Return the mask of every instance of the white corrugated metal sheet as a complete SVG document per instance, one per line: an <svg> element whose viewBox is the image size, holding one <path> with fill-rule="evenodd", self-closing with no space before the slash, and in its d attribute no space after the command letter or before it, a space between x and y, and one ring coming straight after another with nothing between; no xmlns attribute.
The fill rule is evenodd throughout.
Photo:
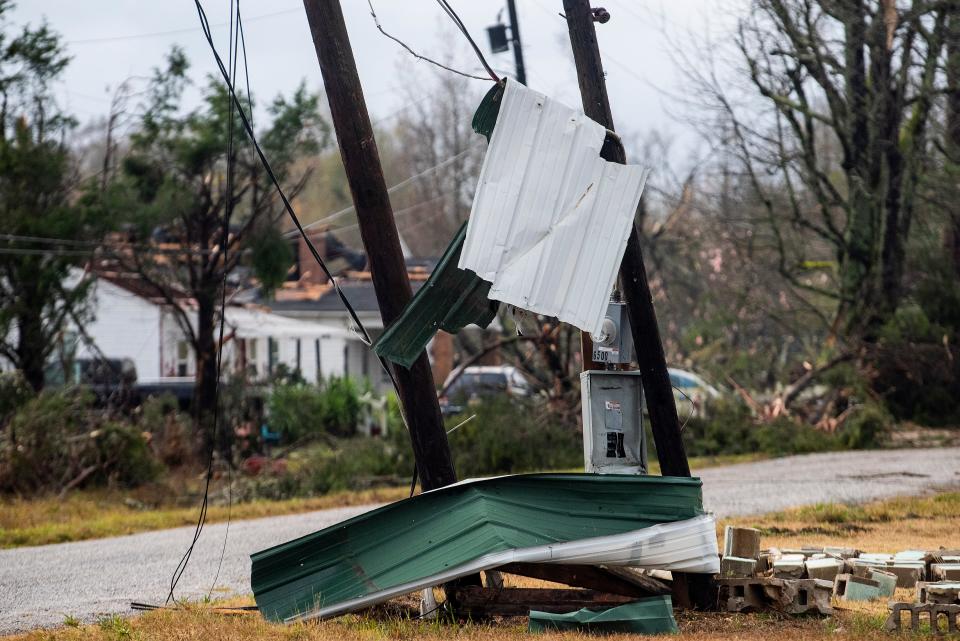
<svg viewBox="0 0 960 641"><path fill-rule="evenodd" d="M607 130L581 113L519 84L508 80L475 195L459 267L475 271L482 278L493 283L489 297L534 312L552 316L588 331L599 332L648 171L645 167L606 162L599 155Z"/></svg>

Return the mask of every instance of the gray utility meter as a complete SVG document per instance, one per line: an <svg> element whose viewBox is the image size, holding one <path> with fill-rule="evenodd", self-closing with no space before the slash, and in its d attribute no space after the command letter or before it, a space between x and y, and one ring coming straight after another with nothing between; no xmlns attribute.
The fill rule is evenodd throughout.
<svg viewBox="0 0 960 641"><path fill-rule="evenodd" d="M633 358L633 344L631 328L625 302L610 302L600 333L591 333L593 345L592 358L594 362L612 364L630 363Z"/></svg>
<svg viewBox="0 0 960 641"><path fill-rule="evenodd" d="M642 420L643 393L639 371L588 370L581 373L584 457L585 472L617 474L645 474L647 470L646 446Z"/></svg>

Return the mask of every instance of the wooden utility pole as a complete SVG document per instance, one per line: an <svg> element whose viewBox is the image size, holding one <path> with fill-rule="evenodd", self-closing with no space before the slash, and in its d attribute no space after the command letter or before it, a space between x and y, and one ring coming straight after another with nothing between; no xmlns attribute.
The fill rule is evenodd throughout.
<svg viewBox="0 0 960 641"><path fill-rule="evenodd" d="M654 307L645 269L638 231L634 225L631 231L620 269L620 281L627 306L652 429L662 474L676 476L690 476L689 466L681 437L679 421ZM564 0L563 4L576 66L583 107L585 114L612 132L614 127L589 0ZM626 160L622 145L610 144L608 139L600 152L606 160L625 164ZM591 352L584 352L583 359L587 362ZM589 347L589 336L585 342Z"/></svg>
<svg viewBox="0 0 960 641"><path fill-rule="evenodd" d="M620 283L627 306L653 434L662 475L691 476L682 440L675 402L646 273L637 229L635 224L630 234L620 270ZM563 0L564 9L579 82L584 113L612 132L614 127L594 24L594 15L588 0ZM675 572L673 584L674 599L677 605L707 608L715 606L709 576ZM627 163L622 144L612 144L609 135L601 151L601 156L608 161ZM588 335L583 342L585 367L593 351Z"/></svg>
<svg viewBox="0 0 960 641"><path fill-rule="evenodd" d="M412 293L370 120L368 114L339 0L303 0L321 70L332 118L355 208L384 327L400 316ZM418 473L423 489L429 490L456 482L456 477L428 360L424 352L410 369L394 367L400 401L407 419Z"/></svg>

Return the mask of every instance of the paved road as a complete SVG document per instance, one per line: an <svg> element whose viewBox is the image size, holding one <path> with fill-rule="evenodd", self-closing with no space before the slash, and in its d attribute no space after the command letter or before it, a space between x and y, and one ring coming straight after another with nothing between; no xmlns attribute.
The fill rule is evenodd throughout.
<svg viewBox="0 0 960 641"><path fill-rule="evenodd" d="M0 633L61 624L67 613L87 621L106 613L128 613L130 600L161 603L166 595L171 573L191 538L193 528L188 527L106 539L0 551ZM706 507L720 516L754 514L797 505L826 501L856 502L896 495L920 493L933 487L960 484L960 448L814 454L702 470ZM231 524L228 547L215 594L249 592L249 553L302 535L368 510L370 506L327 510L311 513L238 522ZM209 589L220 555L225 526L220 524L207 527L179 584L178 596L197 598Z"/></svg>

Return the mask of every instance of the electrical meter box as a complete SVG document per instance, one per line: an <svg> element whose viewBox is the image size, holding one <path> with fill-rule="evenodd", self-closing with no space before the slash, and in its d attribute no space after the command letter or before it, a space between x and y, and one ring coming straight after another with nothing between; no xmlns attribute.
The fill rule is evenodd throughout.
<svg viewBox="0 0 960 641"><path fill-rule="evenodd" d="M643 395L640 371L627 371L588 370L581 373L584 458L585 472L616 474L647 474L647 453L642 419Z"/></svg>
<svg viewBox="0 0 960 641"><path fill-rule="evenodd" d="M593 345L592 360L599 363L614 364L630 363L633 357L633 339L626 304L621 302L610 302L603 323L601 331L590 335Z"/></svg>

